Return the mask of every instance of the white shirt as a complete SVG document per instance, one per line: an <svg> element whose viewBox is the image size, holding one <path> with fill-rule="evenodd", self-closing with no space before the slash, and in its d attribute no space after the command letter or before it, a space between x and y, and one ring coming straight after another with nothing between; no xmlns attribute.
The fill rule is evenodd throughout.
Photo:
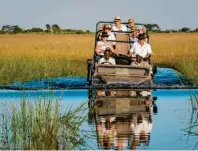
<svg viewBox="0 0 198 151"><path fill-rule="evenodd" d="M109 37L108 38L107 40L111 40L115 41L115 37L114 33L110 32L108 32ZM112 42L114 46L116 43L116 42Z"/></svg>
<svg viewBox="0 0 198 151"><path fill-rule="evenodd" d="M148 54L152 54L152 50L150 45L149 44L145 42L143 46L142 46L137 42L138 43L134 43L134 44L130 50L130 52L136 55L139 55L143 57L144 59Z"/></svg>
<svg viewBox="0 0 198 151"><path fill-rule="evenodd" d="M101 58L98 63L99 64L109 64L116 65L115 61L116 60L110 57L109 60L104 59L106 58Z"/></svg>
<svg viewBox="0 0 198 151"><path fill-rule="evenodd" d="M138 38L136 38L130 37L130 41L134 43L131 43L131 47L133 47L133 46L137 41L138 43Z"/></svg>
<svg viewBox="0 0 198 151"><path fill-rule="evenodd" d="M135 50L137 48L138 42L135 42L131 44L131 47L130 52L132 53L132 57L136 57Z"/></svg>
<svg viewBox="0 0 198 151"><path fill-rule="evenodd" d="M127 31L127 27L125 25L121 24L121 29L116 29L118 28L114 25L113 24L112 31L121 31L119 30L123 31Z"/></svg>
<svg viewBox="0 0 198 151"><path fill-rule="evenodd" d="M109 48L109 44L110 45L107 41L106 45L103 41L99 41L98 40L97 45L99 48L98 48L101 52L100 51L99 55L104 55L104 51L108 48Z"/></svg>
<svg viewBox="0 0 198 151"><path fill-rule="evenodd" d="M144 132L148 135L150 132L151 134L153 124L147 121L148 120L143 120L142 123L137 124L137 125L134 130L134 134L136 135L140 135L143 131Z"/></svg>

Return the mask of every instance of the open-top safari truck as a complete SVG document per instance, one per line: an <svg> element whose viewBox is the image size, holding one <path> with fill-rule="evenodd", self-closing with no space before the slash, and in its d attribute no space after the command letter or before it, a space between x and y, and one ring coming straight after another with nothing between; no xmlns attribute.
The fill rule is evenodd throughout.
<svg viewBox="0 0 198 151"><path fill-rule="evenodd" d="M135 58L127 56L130 49L130 46L132 42L130 40L130 36L131 32L116 31L111 31L115 34L116 40L112 40L109 42L116 42L115 49L115 50L118 55L114 57L116 62L116 65L106 64L97 64L96 58L97 56L94 49L94 54L93 59L88 59L87 63L88 63L87 81L89 85L105 85L103 84L110 85L121 84L132 85L137 86L146 85L150 86L152 83L152 76L148 68L141 68L133 67L130 65L132 61ZM113 24L113 22L109 22L101 21L96 24L95 43L95 48L100 35L103 30L102 29L105 23L106 24ZM150 65L151 62L151 58L150 57L145 59L149 60L148 61ZM147 41L149 44L149 37L147 33ZM142 26L145 24L135 24L138 25ZM126 25L129 23L121 23Z"/></svg>

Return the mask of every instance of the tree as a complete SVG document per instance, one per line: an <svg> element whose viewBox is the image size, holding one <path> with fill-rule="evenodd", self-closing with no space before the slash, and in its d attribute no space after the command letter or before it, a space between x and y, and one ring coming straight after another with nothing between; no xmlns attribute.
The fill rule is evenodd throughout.
<svg viewBox="0 0 198 151"><path fill-rule="evenodd" d="M60 33L61 29L60 28L57 24L53 24L55 25L52 25L52 31L55 33Z"/></svg>
<svg viewBox="0 0 198 151"><path fill-rule="evenodd" d="M183 28L179 30L182 32L190 32L191 30L191 29L187 27L183 27Z"/></svg>
<svg viewBox="0 0 198 151"><path fill-rule="evenodd" d="M146 27L148 31L160 31L161 29L159 25L157 24L146 24L145 27Z"/></svg>
<svg viewBox="0 0 198 151"><path fill-rule="evenodd" d="M40 28L35 28L35 27L31 29L31 32L43 32L44 30Z"/></svg>
<svg viewBox="0 0 198 151"><path fill-rule="evenodd" d="M23 32L23 29L21 28L17 25L11 27L13 27L13 29L12 33L16 34L19 33Z"/></svg>
<svg viewBox="0 0 198 151"><path fill-rule="evenodd" d="M195 30L194 28L194 32L198 32L198 28L196 28Z"/></svg>
<svg viewBox="0 0 198 151"><path fill-rule="evenodd" d="M1 30L0 29L0 34L6 34L6 32Z"/></svg>
<svg viewBox="0 0 198 151"><path fill-rule="evenodd" d="M46 24L46 30L47 28L46 32L51 33L51 26L48 24Z"/></svg>
<svg viewBox="0 0 198 151"><path fill-rule="evenodd" d="M7 33L12 33L13 29L14 28L10 25L3 25L1 29L3 31Z"/></svg>
<svg viewBox="0 0 198 151"><path fill-rule="evenodd" d="M153 24L151 29L153 30L151 31L160 31L161 29L159 25L157 24Z"/></svg>

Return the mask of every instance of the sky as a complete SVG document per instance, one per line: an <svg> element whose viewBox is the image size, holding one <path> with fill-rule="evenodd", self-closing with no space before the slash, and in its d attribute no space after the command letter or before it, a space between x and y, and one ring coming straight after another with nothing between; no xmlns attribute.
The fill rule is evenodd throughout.
<svg viewBox="0 0 198 151"><path fill-rule="evenodd" d="M198 0L0 0L0 26L9 24L12 25L18 25L23 28L26 29L34 27L38 27L45 28L45 24L58 24L61 28L84 29L88 29L94 31L96 22L103 20L104 21L112 21L115 15L121 16L122 20L125 21L129 18L134 18L135 21L139 23L157 23L163 29L178 29L183 27L198 28L198 18L197 20L198 12Z"/></svg>

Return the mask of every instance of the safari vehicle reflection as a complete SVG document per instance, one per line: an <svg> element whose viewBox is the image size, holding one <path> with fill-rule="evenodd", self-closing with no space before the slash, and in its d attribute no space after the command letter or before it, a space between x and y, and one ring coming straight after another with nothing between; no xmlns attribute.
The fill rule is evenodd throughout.
<svg viewBox="0 0 198 151"><path fill-rule="evenodd" d="M99 149L135 149L141 146L149 146L150 138L150 134L152 130L153 120L153 113L157 114L157 106L155 105L156 97L152 97L151 91L147 90L143 91L135 90L117 90L113 91L111 90L109 91L97 90L95 98L90 98L90 111L92 111L92 107L95 109L89 117L93 117L91 123L96 125L96 129L98 145Z"/></svg>

